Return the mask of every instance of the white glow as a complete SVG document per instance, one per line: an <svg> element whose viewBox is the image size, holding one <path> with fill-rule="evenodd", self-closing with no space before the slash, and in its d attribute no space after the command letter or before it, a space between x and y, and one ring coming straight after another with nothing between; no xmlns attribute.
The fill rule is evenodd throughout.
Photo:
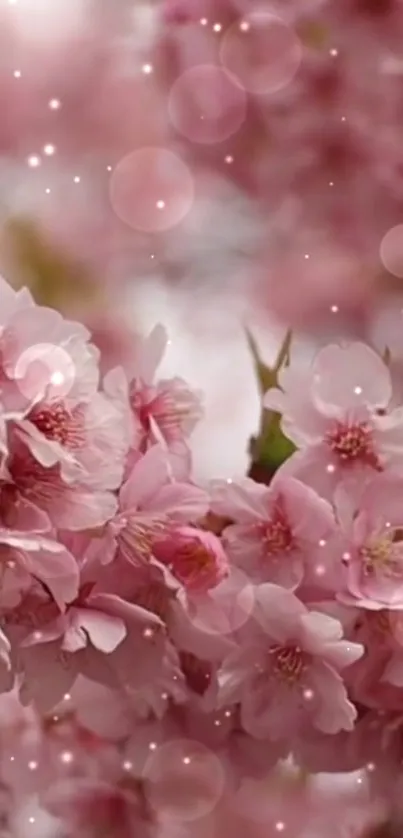
<svg viewBox="0 0 403 838"><path fill-rule="evenodd" d="M50 377L50 381L53 385L57 386L63 384L65 380L65 378L64 374L60 371L54 371L51 375Z"/></svg>
<svg viewBox="0 0 403 838"><path fill-rule="evenodd" d="M153 71L153 67L151 64L147 63L142 66L142 70L144 74L151 74Z"/></svg>
<svg viewBox="0 0 403 838"><path fill-rule="evenodd" d="M31 771L35 771L37 769L38 765L39 764L35 761L30 761L28 764L28 766Z"/></svg>
<svg viewBox="0 0 403 838"><path fill-rule="evenodd" d="M40 165L41 161L39 156L37 155L30 155L27 160L28 165L32 168L36 168Z"/></svg>
<svg viewBox="0 0 403 838"><path fill-rule="evenodd" d="M213 26L213 30L216 32L220 32L222 29L222 25L219 23L215 23Z"/></svg>
<svg viewBox="0 0 403 838"><path fill-rule="evenodd" d="M14 77L17 78L21 78L21 74L22 75L20 70L15 70L13 73Z"/></svg>
<svg viewBox="0 0 403 838"><path fill-rule="evenodd" d="M49 102L49 108L52 110L56 110L60 109L61 105L61 104L60 100L56 98L52 98Z"/></svg>
<svg viewBox="0 0 403 838"><path fill-rule="evenodd" d="M75 181L73 182L77 184L80 183L81 179L79 176L75 176L73 180Z"/></svg>
<svg viewBox="0 0 403 838"><path fill-rule="evenodd" d="M48 156L52 156L55 153L56 149L54 145L49 143L50 144L46 144L43 149L44 153Z"/></svg>
<svg viewBox="0 0 403 838"><path fill-rule="evenodd" d="M62 753L60 757L62 762L65 764L69 764L73 761L74 757L72 752L68 751L66 751Z"/></svg>

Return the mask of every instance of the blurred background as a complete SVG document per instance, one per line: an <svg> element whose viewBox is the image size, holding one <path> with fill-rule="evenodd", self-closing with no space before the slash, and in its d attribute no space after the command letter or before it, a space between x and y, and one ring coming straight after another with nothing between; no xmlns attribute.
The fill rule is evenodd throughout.
<svg viewBox="0 0 403 838"><path fill-rule="evenodd" d="M294 331L294 352L303 358L326 340L354 336L390 349L397 366L403 353L401 284L403 276L403 0L83 0L0 0L0 271L16 287L28 284L39 303L54 306L89 325L102 352L104 370L120 362L129 369L137 337L161 321L168 327L171 342L160 372L180 375L205 392L206 418L193 437L196 474L206 477L244 472L248 465L248 441L259 425L259 397L244 327L253 332L265 360L272 362L288 328Z"/></svg>

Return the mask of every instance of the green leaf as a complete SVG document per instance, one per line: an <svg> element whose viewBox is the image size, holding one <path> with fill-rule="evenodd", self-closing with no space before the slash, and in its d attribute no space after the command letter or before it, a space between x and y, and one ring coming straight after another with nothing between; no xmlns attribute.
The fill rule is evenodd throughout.
<svg viewBox="0 0 403 838"><path fill-rule="evenodd" d="M273 410L266 410L262 405L259 435L251 439L250 450L252 461L252 468L255 473L267 474L267 483L279 467L295 450L295 446L283 433L281 427L281 416ZM273 367L269 367L262 361L256 341L250 332L246 330L248 342L254 362L254 366L262 400L268 389L278 386L278 372L289 364L292 335L288 331L280 348L277 358ZM257 470L253 466L259 466Z"/></svg>

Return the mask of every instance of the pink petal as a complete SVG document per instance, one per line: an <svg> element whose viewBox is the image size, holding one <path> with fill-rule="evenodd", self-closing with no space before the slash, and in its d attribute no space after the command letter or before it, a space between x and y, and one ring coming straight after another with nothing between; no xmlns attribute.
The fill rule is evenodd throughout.
<svg viewBox="0 0 403 838"><path fill-rule="evenodd" d="M314 691L316 700L315 707L315 715L313 720L315 727L325 733L335 734L342 730L352 730L357 716L356 708L348 699L346 690L343 682L339 675L324 662L316 661L310 670L309 677L310 685Z"/></svg>
<svg viewBox="0 0 403 838"><path fill-rule="evenodd" d="M126 626L122 619L97 611L90 609L77 609L77 618L79 625L88 635L91 642L95 648L105 653L110 653L114 651L124 639L126 635Z"/></svg>
<svg viewBox="0 0 403 838"><path fill-rule="evenodd" d="M149 510L156 513L167 515L178 521L189 522L196 521L201 518L207 513L209 506L209 501L207 493L202 489L191 484L183 483L170 483L160 488L150 501Z"/></svg>
<svg viewBox="0 0 403 838"><path fill-rule="evenodd" d="M120 492L120 504L122 510L148 508L158 490L170 479L170 473L169 462L164 450L161 445L155 445L147 451L145 455L138 459L134 466L129 478L123 486Z"/></svg>
<svg viewBox="0 0 403 838"><path fill-rule="evenodd" d="M255 603L254 616L263 630L267 633L268 637L282 643L298 632L301 617L306 614L306 607L291 592L270 583L266 583L257 587L255 595Z"/></svg>
<svg viewBox="0 0 403 838"><path fill-rule="evenodd" d="M314 361L312 390L315 399L326 405L333 405L345 409L361 404L366 404L371 407L386 407L391 399L392 391L390 375L388 369L378 354L365 344L357 342L347 346L329 345L320 350Z"/></svg>
<svg viewBox="0 0 403 838"><path fill-rule="evenodd" d="M255 523L265 517L262 502L264 498L268 493L267 488L260 485L248 478L245 478L241 481L226 481L218 480L214 481L210 484L211 500L211 508L214 513L223 517L233 519L241 524Z"/></svg>

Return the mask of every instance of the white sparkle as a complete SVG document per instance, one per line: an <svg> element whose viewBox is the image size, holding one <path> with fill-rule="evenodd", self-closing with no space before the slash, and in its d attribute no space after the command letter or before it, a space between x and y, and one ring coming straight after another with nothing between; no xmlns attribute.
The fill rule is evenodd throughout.
<svg viewBox="0 0 403 838"><path fill-rule="evenodd" d="M344 116L342 116L341 119L342 122L345 122L346 121L346 117Z"/></svg>
<svg viewBox="0 0 403 838"><path fill-rule="evenodd" d="M123 767L125 771L130 771L133 767L133 763L130 761L126 761L123 763Z"/></svg>
<svg viewBox="0 0 403 838"><path fill-rule="evenodd" d="M28 767L31 771L35 771L37 769L38 765L39 764L35 761L31 761L28 763Z"/></svg>
<svg viewBox="0 0 403 838"><path fill-rule="evenodd" d="M322 576L326 573L325 568L323 565L317 565L315 568L315 572L317 576Z"/></svg>
<svg viewBox="0 0 403 838"><path fill-rule="evenodd" d="M304 257L305 259L309 259L310 258L309 254L305 254Z"/></svg>
<svg viewBox="0 0 403 838"><path fill-rule="evenodd" d="M20 70L16 70L13 72L13 76L16 78L21 78L21 74L22 75Z"/></svg>
<svg viewBox="0 0 403 838"><path fill-rule="evenodd" d="M43 637L42 632L38 631L35 631L33 635L34 639L38 641L40 641L42 638Z"/></svg>
<svg viewBox="0 0 403 838"><path fill-rule="evenodd" d="M358 777L357 780L357 784L362 784L363 780L363 778L362 777Z"/></svg>
<svg viewBox="0 0 403 838"><path fill-rule="evenodd" d="M61 105L61 104L60 100L56 98L52 98L49 102L48 105L51 110L56 110L60 109Z"/></svg>
<svg viewBox="0 0 403 838"><path fill-rule="evenodd" d="M202 18L200 19L200 23L202 26L206 26L208 22L207 18Z"/></svg>
<svg viewBox="0 0 403 838"><path fill-rule="evenodd" d="M344 561L349 561L351 559L351 555L350 552L346 551L347 552L344 552L342 557Z"/></svg>
<svg viewBox="0 0 403 838"><path fill-rule="evenodd" d="M28 164L31 168L35 168L39 166L41 162L40 157L37 155L30 155L27 160Z"/></svg>
<svg viewBox="0 0 403 838"><path fill-rule="evenodd" d="M66 701L70 701L71 699L71 695L68 693L67 692L64 696L64 700Z"/></svg>
<svg viewBox="0 0 403 838"><path fill-rule="evenodd" d="M333 464L328 464L326 468L327 472L330 473L334 473L335 471L335 465Z"/></svg>
<svg viewBox="0 0 403 838"><path fill-rule="evenodd" d="M233 483L233 482L232 478L227 478L226 482L228 483L226 484L230 484L229 485Z"/></svg>
<svg viewBox="0 0 403 838"><path fill-rule="evenodd" d="M151 74L153 71L153 67L151 64L147 63L142 66L142 72L145 74Z"/></svg>
<svg viewBox="0 0 403 838"><path fill-rule="evenodd" d="M250 27L250 23L246 21L242 21L239 27L241 31L245 32L249 31Z"/></svg>
<svg viewBox="0 0 403 838"><path fill-rule="evenodd" d="M157 744L156 742L152 742L150 743L149 744L149 749L153 751L157 749Z"/></svg>
<svg viewBox="0 0 403 838"><path fill-rule="evenodd" d="M334 48L330 50L330 54L332 57L336 57L338 54L338 50Z"/></svg>
<svg viewBox="0 0 403 838"><path fill-rule="evenodd" d="M77 184L80 183L81 179L79 176L75 176L73 180L75 181L73 182Z"/></svg>
<svg viewBox="0 0 403 838"><path fill-rule="evenodd" d="M167 692L163 692L161 695L161 698L164 700L168 700L168 696L169 697Z"/></svg>
<svg viewBox="0 0 403 838"><path fill-rule="evenodd" d="M357 395L361 395L363 391L362 392L362 387L358 386L357 385L354 389L354 393Z"/></svg>
<svg viewBox="0 0 403 838"><path fill-rule="evenodd" d="M320 539L319 544L319 546L323 547L326 546L326 542L327 543L325 539Z"/></svg>
<svg viewBox="0 0 403 838"><path fill-rule="evenodd" d="M48 144L46 144L43 149L44 152L47 156L51 156L55 153L56 149L54 145L50 143Z"/></svg>
<svg viewBox="0 0 403 838"><path fill-rule="evenodd" d="M69 751L65 751L60 755L61 760L64 764L68 764L72 762L74 758L73 753Z"/></svg>
<svg viewBox="0 0 403 838"><path fill-rule="evenodd" d="M390 522L386 522L385 526L386 528L390 528L391 527L391 523Z"/></svg>
<svg viewBox="0 0 403 838"><path fill-rule="evenodd" d="M275 825L276 830L280 832L284 831L285 827L285 823L281 821L278 821Z"/></svg>
<svg viewBox="0 0 403 838"><path fill-rule="evenodd" d="M231 717L231 712L232 711L228 710L227 711L226 710L224 714L227 718Z"/></svg>
<svg viewBox="0 0 403 838"><path fill-rule="evenodd" d="M332 305L331 308L331 312L333 313L337 313L339 311L339 307L336 305Z"/></svg>
<svg viewBox="0 0 403 838"><path fill-rule="evenodd" d="M313 698L314 694L312 690L310 689L305 689L303 694L305 699L310 700Z"/></svg>
<svg viewBox="0 0 403 838"><path fill-rule="evenodd" d="M35 823L35 819L32 815L30 818L29 816L29 823L33 824Z"/></svg>
<svg viewBox="0 0 403 838"><path fill-rule="evenodd" d="M329 186L333 187L334 186L334 182L329 182Z"/></svg>
<svg viewBox="0 0 403 838"><path fill-rule="evenodd" d="M225 163L230 164L232 164L234 161L234 159L232 155L227 155L225 158Z"/></svg>
<svg viewBox="0 0 403 838"><path fill-rule="evenodd" d="M165 207L165 201L161 200L158 200L156 204L156 205L159 210L163 210Z"/></svg>
<svg viewBox="0 0 403 838"><path fill-rule="evenodd" d="M108 165L110 166L107 166L107 171L110 172L112 171L112 166Z"/></svg>
<svg viewBox="0 0 403 838"><path fill-rule="evenodd" d="M220 32L222 29L222 25L219 23L215 23L213 26L213 30L216 32Z"/></svg>
<svg viewBox="0 0 403 838"><path fill-rule="evenodd" d="M15 756L11 756L10 759L10 761L13 761L11 762L15 761Z"/></svg>
<svg viewBox="0 0 403 838"><path fill-rule="evenodd" d="M54 385L56 386L64 384L65 378L64 374L60 371L54 371L50 377L50 382Z"/></svg>
<svg viewBox="0 0 403 838"><path fill-rule="evenodd" d="M46 194L50 194L51 191L50 188L46 188L45 191Z"/></svg>
<svg viewBox="0 0 403 838"><path fill-rule="evenodd" d="M221 721L217 719L214 721L214 725L218 727L219 726L221 726Z"/></svg>
<svg viewBox="0 0 403 838"><path fill-rule="evenodd" d="M375 769L375 764L371 762L369 763L368 763L366 767L369 772L373 772Z"/></svg>
<svg viewBox="0 0 403 838"><path fill-rule="evenodd" d="M149 638L153 637L154 631L153 633L153 629L149 628L147 628L143 631L143 635L145 638Z"/></svg>
<svg viewBox="0 0 403 838"><path fill-rule="evenodd" d="M183 763L187 765L189 765L191 761L190 759L191 758L187 756L183 758Z"/></svg>

